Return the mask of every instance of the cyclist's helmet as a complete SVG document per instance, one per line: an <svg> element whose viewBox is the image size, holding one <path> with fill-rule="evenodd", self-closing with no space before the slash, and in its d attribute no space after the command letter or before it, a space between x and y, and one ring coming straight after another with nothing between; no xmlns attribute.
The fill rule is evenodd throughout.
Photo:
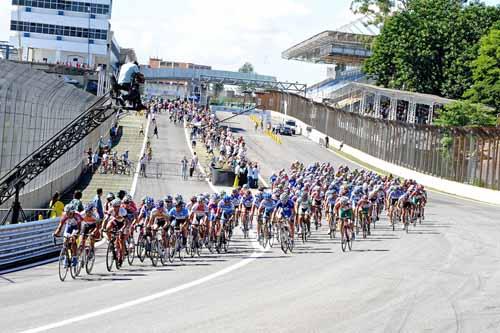
<svg viewBox="0 0 500 333"><path fill-rule="evenodd" d="M368 196L367 195L363 195L362 198L364 200L368 200Z"/></svg>
<svg viewBox="0 0 500 333"><path fill-rule="evenodd" d="M88 203L85 207L85 209L84 209L86 213L90 212L94 212L93 211L95 208L94 204L91 202L92 203Z"/></svg>
<svg viewBox="0 0 500 333"><path fill-rule="evenodd" d="M157 205L156 203L156 208L163 208L164 206L164 201L162 200L158 200Z"/></svg>
<svg viewBox="0 0 500 333"><path fill-rule="evenodd" d="M192 196L190 199L191 202L196 202L197 201L197 197L196 196Z"/></svg>
<svg viewBox="0 0 500 333"><path fill-rule="evenodd" d="M64 208L64 212L67 213L75 212L76 209L75 209L74 205L71 204L67 204Z"/></svg>
<svg viewBox="0 0 500 333"><path fill-rule="evenodd" d="M176 194L175 197L175 201L178 202L183 202L183 198L181 194Z"/></svg>
<svg viewBox="0 0 500 333"><path fill-rule="evenodd" d="M288 195L285 193L283 193L282 195L281 193L280 200L282 203L286 203L288 200Z"/></svg>
<svg viewBox="0 0 500 333"><path fill-rule="evenodd" d="M170 203L174 200L173 199L171 195L167 195L164 199L165 202Z"/></svg>
<svg viewBox="0 0 500 333"><path fill-rule="evenodd" d="M130 195L126 195L123 199L122 201L124 204L128 204L131 203L132 199Z"/></svg>
<svg viewBox="0 0 500 333"><path fill-rule="evenodd" d="M248 184L244 184L242 188L246 190L249 189L249 185Z"/></svg>
<svg viewBox="0 0 500 333"><path fill-rule="evenodd" d="M204 202L205 199L203 195L199 195L197 198L197 202L200 202L198 203L203 202Z"/></svg>
<svg viewBox="0 0 500 333"><path fill-rule="evenodd" d="M263 195L263 199L267 200L271 199L272 196L271 193L267 192L266 191Z"/></svg>
<svg viewBox="0 0 500 333"><path fill-rule="evenodd" d="M114 199L111 203L113 207L120 207L121 205L121 200L117 198L118 199Z"/></svg>
<svg viewBox="0 0 500 333"><path fill-rule="evenodd" d="M224 194L223 200L226 202L230 202L231 201L231 197L230 196L226 194L225 196Z"/></svg>
<svg viewBox="0 0 500 333"><path fill-rule="evenodd" d="M108 201L111 200L115 199L115 195L111 192L109 192L106 196L106 198Z"/></svg>

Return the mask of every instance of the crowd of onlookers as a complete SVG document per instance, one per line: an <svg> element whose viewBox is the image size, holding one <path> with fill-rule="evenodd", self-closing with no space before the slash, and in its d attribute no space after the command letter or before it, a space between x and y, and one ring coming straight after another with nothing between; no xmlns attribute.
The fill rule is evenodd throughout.
<svg viewBox="0 0 500 333"><path fill-rule="evenodd" d="M218 117L208 108L198 107L192 106L187 114L187 121L191 128L190 134L192 145L196 146L197 139L203 144L210 159L210 166L216 169L223 168L230 169L235 172L236 179L234 183L235 187L247 184L252 188L258 188L259 171L258 164L249 160L247 154L247 148L246 143L242 136L239 136L232 132L230 128L225 126L221 126Z"/></svg>

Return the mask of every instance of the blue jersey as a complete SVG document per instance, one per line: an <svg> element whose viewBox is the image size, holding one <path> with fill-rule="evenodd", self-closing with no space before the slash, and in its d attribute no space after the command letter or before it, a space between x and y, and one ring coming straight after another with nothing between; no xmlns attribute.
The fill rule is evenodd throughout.
<svg viewBox="0 0 500 333"><path fill-rule="evenodd" d="M187 208L184 207L179 211L177 211L176 208L172 208L168 214L174 220L172 224L173 225L175 226L177 220L187 220L189 216L189 210L188 212Z"/></svg>
<svg viewBox="0 0 500 333"><path fill-rule="evenodd" d="M237 207L239 205L240 201L240 197L237 193L236 195L232 195L231 198L231 202L234 207Z"/></svg>
<svg viewBox="0 0 500 333"><path fill-rule="evenodd" d="M251 208L254 202L254 199L252 195L248 196L245 196L240 199L240 204L242 204L247 208Z"/></svg>
<svg viewBox="0 0 500 333"><path fill-rule="evenodd" d="M264 209L264 213L265 215L269 215L272 213L276 206L274 201L272 199L270 200L263 200L261 203L259 208L263 208Z"/></svg>
<svg viewBox="0 0 500 333"><path fill-rule="evenodd" d="M294 203L290 200L288 200L284 205L281 201L277 204L276 208L278 209L281 208L282 210L282 215L287 218L289 218L292 216L294 207Z"/></svg>
<svg viewBox="0 0 500 333"><path fill-rule="evenodd" d="M231 202L227 204L226 204L223 200L219 202L218 206L219 210L220 208L224 214L229 215L233 213L234 211L234 207L232 203Z"/></svg>

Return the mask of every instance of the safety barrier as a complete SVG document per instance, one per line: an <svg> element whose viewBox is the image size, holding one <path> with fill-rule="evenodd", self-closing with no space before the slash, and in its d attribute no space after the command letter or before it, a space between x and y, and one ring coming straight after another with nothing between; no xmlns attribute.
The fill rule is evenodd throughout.
<svg viewBox="0 0 500 333"><path fill-rule="evenodd" d="M54 246L52 234L59 222L59 218L19 224L0 226L0 269L15 265L22 262L48 255L56 253L60 250L61 241L59 238L57 244Z"/></svg>
<svg viewBox="0 0 500 333"><path fill-rule="evenodd" d="M272 130L266 129L265 131L264 129L264 134L269 137L275 142L278 144L282 144L282 140L279 134L274 133ZM250 115L249 117L251 121L253 121L257 126L261 126L261 123L262 121L258 116L254 115Z"/></svg>

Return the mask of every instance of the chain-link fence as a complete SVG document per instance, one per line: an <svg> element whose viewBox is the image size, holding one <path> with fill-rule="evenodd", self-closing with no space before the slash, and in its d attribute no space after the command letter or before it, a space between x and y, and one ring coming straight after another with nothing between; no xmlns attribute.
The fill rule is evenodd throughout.
<svg viewBox="0 0 500 333"><path fill-rule="evenodd" d="M500 190L500 128L494 127L466 128L462 127L446 128L430 125L412 124L373 118L335 109L320 103L310 101L300 96L291 94L280 94L280 98L287 101L287 114L300 120L321 132L348 145L380 159L423 173L463 183Z"/></svg>

